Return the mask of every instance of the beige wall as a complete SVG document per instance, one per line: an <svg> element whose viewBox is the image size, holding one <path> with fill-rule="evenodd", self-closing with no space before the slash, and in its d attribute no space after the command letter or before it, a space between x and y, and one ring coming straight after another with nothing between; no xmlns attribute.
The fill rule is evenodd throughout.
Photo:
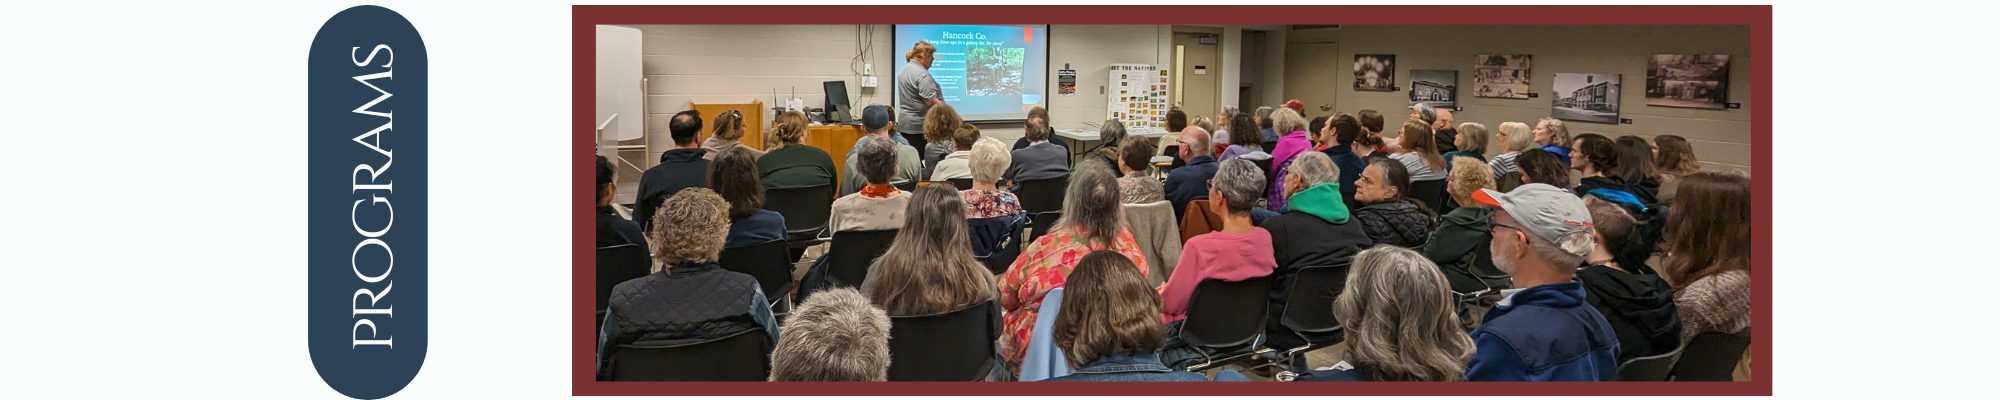
<svg viewBox="0 0 2000 400"><path fill-rule="evenodd" d="M1352 61L1355 54L1396 54L1397 85L1407 91L1410 69L1446 69L1459 71L1458 105L1465 110L1453 114L1457 122L1479 122L1495 128L1501 121L1529 122L1549 115L1552 99L1552 78L1555 73L1621 73L1620 117L1632 119L1634 124L1604 124L1568 121L1572 134L1597 133L1609 136L1674 134L1689 138L1705 169L1751 172L1751 118L1755 105L1751 98L1751 65L1753 61L1749 26L1384 26L1348 25L1336 30L1294 31L1287 37L1292 44L1331 40L1338 43L1337 65L1320 68L1294 68L1295 73L1335 74L1335 111L1352 113L1362 109L1374 109L1391 115L1391 121L1407 114L1408 92L1359 92L1352 90ZM1731 54L1729 101L1742 104L1742 109L1713 110L1647 106L1643 101L1647 60L1654 54ZM1531 91L1540 97L1529 99L1476 98L1469 93L1474 55L1483 53L1532 54Z"/></svg>

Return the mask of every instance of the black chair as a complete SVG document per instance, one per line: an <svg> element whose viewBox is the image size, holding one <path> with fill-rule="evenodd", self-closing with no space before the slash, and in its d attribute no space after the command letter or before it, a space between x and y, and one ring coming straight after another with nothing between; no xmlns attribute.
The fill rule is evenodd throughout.
<svg viewBox="0 0 2000 400"><path fill-rule="evenodd" d="M1448 184L1446 179L1439 179L1435 180L1418 181L1410 183L1410 192L1406 195L1411 199L1421 202L1434 211L1442 209L1444 202L1448 196L1446 189Z"/></svg>
<svg viewBox="0 0 2000 400"><path fill-rule="evenodd" d="M1344 288L1347 266L1316 266L1300 269L1291 280L1291 287L1287 289L1285 309L1281 313L1281 324L1292 331L1307 344L1303 346L1289 349L1275 349L1283 351L1281 359L1295 365L1304 365L1302 354L1340 343L1342 339L1342 326L1332 313L1333 302Z"/></svg>
<svg viewBox="0 0 2000 400"><path fill-rule="evenodd" d="M1478 278L1485 280L1507 280L1509 284L1496 287L1489 287L1488 290L1506 289L1511 287L1511 277L1497 267L1492 258L1491 245L1491 233L1489 232L1476 243L1473 251L1475 257L1469 271Z"/></svg>
<svg viewBox="0 0 2000 400"><path fill-rule="evenodd" d="M960 190L970 190L973 186L973 182L971 178L955 178L946 180L951 183L955 187Z"/></svg>
<svg viewBox="0 0 2000 400"><path fill-rule="evenodd" d="M1234 360L1255 354L1255 345L1261 342L1269 305L1270 277L1266 276L1234 282L1215 280L1202 280L1194 290L1180 335L1181 340L1203 354L1204 361L1189 367L1189 371L1197 372L1223 365ZM1215 354L1210 353L1238 347L1247 347L1249 351L1237 351Z"/></svg>
<svg viewBox="0 0 2000 400"><path fill-rule="evenodd" d="M1068 176L1058 178L1016 182L1019 187L1015 192L1024 210L1032 220L1033 226L1028 239L1031 243L1036 239L1045 234L1062 212L1062 204L1067 188Z"/></svg>
<svg viewBox="0 0 2000 400"><path fill-rule="evenodd" d="M918 181L913 180L902 184L895 185L893 186L903 191L914 191L919 185Z"/></svg>
<svg viewBox="0 0 2000 400"><path fill-rule="evenodd" d="M889 345L892 360L888 374L888 381L975 381L984 379L990 371L995 353L994 320L997 305L990 301L963 309L935 315L892 317Z"/></svg>
<svg viewBox="0 0 2000 400"><path fill-rule="evenodd" d="M825 240L819 238L831 217L831 205L835 198L835 188L831 185L796 188L766 189L765 209L779 213L784 217L786 224L788 249L800 249L821 243Z"/></svg>
<svg viewBox="0 0 2000 400"><path fill-rule="evenodd" d="M724 338L694 341L647 341L617 346L610 356L608 368L613 381L766 381L770 372L769 352L772 345L767 334L761 328L741 332Z"/></svg>
<svg viewBox="0 0 2000 400"><path fill-rule="evenodd" d="M634 244L624 244L596 249L596 298L595 309L601 311L608 307L608 299L612 290L617 284L634 279L641 278L651 273L651 256L644 247Z"/></svg>
<svg viewBox="0 0 2000 400"><path fill-rule="evenodd" d="M1645 381L1652 382L1667 381L1671 375L1671 371L1676 361L1687 346L1683 345L1668 353L1644 357L1635 358L1622 362L1618 371L1618 380L1623 381Z"/></svg>
<svg viewBox="0 0 2000 400"><path fill-rule="evenodd" d="M872 231L841 231L834 234L831 247L825 257L829 258L828 275L836 285L856 287L860 287L867 276L868 269L876 258L882 255L893 241L899 230L876 230Z"/></svg>
<svg viewBox="0 0 2000 400"><path fill-rule="evenodd" d="M1673 366L1671 381L1731 381L1736 366L1745 351L1751 343L1751 330L1746 328L1743 332L1736 334L1709 332L1698 334L1683 346L1682 354Z"/></svg>
<svg viewBox="0 0 2000 400"><path fill-rule="evenodd" d="M1264 176L1268 177L1272 176L1272 169L1274 168L1272 159L1266 158L1267 159L1251 160L1252 163L1257 166ZM1267 193L1271 184L1267 178L1266 185L1259 193Z"/></svg>
<svg viewBox="0 0 2000 400"><path fill-rule="evenodd" d="M1027 240L1032 243L1053 228L1054 223L1059 220L1062 214L1061 212L1046 212L1044 213L1031 215L1030 220L1031 225Z"/></svg>
<svg viewBox="0 0 2000 400"><path fill-rule="evenodd" d="M1266 153L1274 153L1276 142L1262 142L1260 145L1261 149Z"/></svg>
<svg viewBox="0 0 2000 400"><path fill-rule="evenodd" d="M720 255L718 263L723 269L746 274L756 278L766 298L774 304L784 303L783 299L789 299L788 294L793 286L793 266L786 251L787 245L786 241L773 241L762 244L724 249Z"/></svg>

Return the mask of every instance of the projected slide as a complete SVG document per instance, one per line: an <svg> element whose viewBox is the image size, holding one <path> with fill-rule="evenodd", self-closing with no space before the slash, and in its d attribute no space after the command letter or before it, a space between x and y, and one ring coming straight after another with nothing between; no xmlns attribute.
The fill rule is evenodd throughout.
<svg viewBox="0 0 2000 400"><path fill-rule="evenodd" d="M921 40L937 48L936 59L928 70L940 89L943 100L969 121L1018 120L1025 118L1026 109L1046 105L1048 37L1046 25L1006 26L971 25L896 25L895 30L895 56L898 61L893 70L898 79L902 75L904 63L901 58Z"/></svg>

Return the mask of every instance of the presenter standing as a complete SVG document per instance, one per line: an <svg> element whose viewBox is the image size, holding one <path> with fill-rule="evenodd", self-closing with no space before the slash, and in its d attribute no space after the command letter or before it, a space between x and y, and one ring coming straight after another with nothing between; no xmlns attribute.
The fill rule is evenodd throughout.
<svg viewBox="0 0 2000 400"><path fill-rule="evenodd" d="M924 149L927 144L923 136L925 115L932 107L943 103L940 88L928 71L934 60L935 47L927 42L919 40L906 55L906 64L896 78L897 90L896 94L898 115L895 128L908 142L913 148Z"/></svg>

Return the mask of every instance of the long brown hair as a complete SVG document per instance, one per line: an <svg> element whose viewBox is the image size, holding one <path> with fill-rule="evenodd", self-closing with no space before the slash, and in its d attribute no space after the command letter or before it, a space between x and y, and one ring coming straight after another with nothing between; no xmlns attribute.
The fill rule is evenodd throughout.
<svg viewBox="0 0 2000 400"><path fill-rule="evenodd" d="M1654 144L1658 149L1658 154L1654 162L1660 174L1677 176L1689 174L1700 171L1700 167L1690 144L1685 138L1675 135L1661 135L1654 138Z"/></svg>
<svg viewBox="0 0 2000 400"><path fill-rule="evenodd" d="M1428 124L1413 120L1405 122L1401 129L1399 138L1405 149L1417 154L1429 166L1431 170L1441 172L1447 170L1447 165L1438 151L1438 146L1432 130Z"/></svg>
<svg viewBox="0 0 2000 400"><path fill-rule="evenodd" d="M1659 178L1651 161L1652 156L1651 147L1643 138L1633 135L1625 135L1616 139L1614 145L1618 160L1617 164L1611 171L1607 171L1607 175L1615 176L1629 183L1636 183L1646 180L1658 180Z"/></svg>
<svg viewBox="0 0 2000 400"><path fill-rule="evenodd" d="M1662 276L1678 290L1702 278L1734 270L1747 270L1751 267L1752 187L1749 177L1733 172L1699 172L1682 177L1673 209L1666 221L1665 230L1666 242L1664 247L1671 252L1663 262Z"/></svg>
<svg viewBox="0 0 2000 400"><path fill-rule="evenodd" d="M1230 145L1239 145L1251 147L1257 147L1262 143L1263 137L1257 123L1253 119L1250 113L1238 113L1230 119L1228 129L1229 133L1228 137Z"/></svg>
<svg viewBox="0 0 2000 400"><path fill-rule="evenodd" d="M761 210L765 203L765 191L760 179L755 155L745 148L733 146L722 151L711 164L707 179L711 188L729 203L729 216L732 220L750 216Z"/></svg>
<svg viewBox="0 0 2000 400"><path fill-rule="evenodd" d="M889 248L872 265L861 289L877 305L893 316L918 316L939 314L964 308L996 298L997 285L991 273L973 256L965 215L966 206L960 193L950 185L926 185L914 191L906 209L904 224Z"/></svg>
<svg viewBox="0 0 2000 400"><path fill-rule="evenodd" d="M1055 342L1072 368L1077 368L1118 351L1143 354L1159 351L1165 345L1165 326L1160 317L1162 300L1133 262L1122 254L1107 249L1086 254L1067 275L1062 309L1053 325Z"/></svg>

